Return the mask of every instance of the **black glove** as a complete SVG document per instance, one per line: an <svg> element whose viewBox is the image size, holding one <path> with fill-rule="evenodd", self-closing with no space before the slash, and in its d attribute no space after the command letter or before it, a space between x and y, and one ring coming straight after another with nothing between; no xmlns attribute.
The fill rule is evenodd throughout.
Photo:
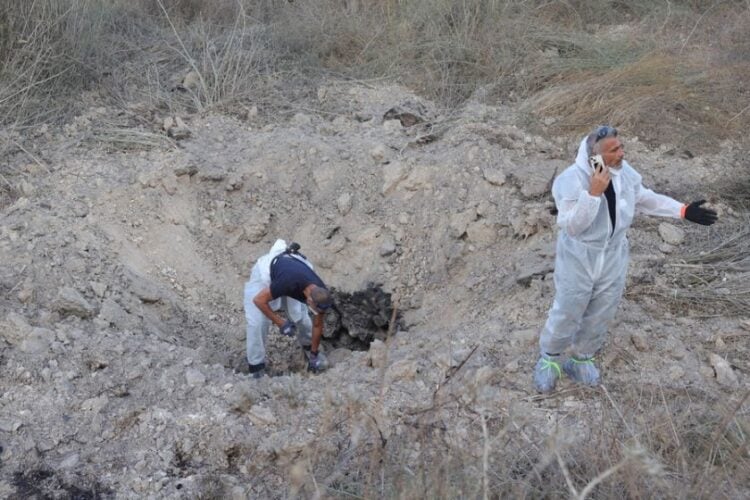
<svg viewBox="0 0 750 500"><path fill-rule="evenodd" d="M712 209L700 207L707 201L705 200L698 200L700 201L695 201L687 205L685 209L684 218L692 222L704 225L712 225L717 221L718 217L716 212Z"/></svg>
<svg viewBox="0 0 750 500"><path fill-rule="evenodd" d="M295 335L296 331L296 325L293 321L287 320L282 326L280 329L280 333L285 336L289 337L293 337Z"/></svg>

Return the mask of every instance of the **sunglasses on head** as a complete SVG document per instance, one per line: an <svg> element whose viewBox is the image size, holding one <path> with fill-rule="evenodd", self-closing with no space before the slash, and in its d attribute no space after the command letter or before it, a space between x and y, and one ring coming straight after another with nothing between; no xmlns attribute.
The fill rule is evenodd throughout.
<svg viewBox="0 0 750 500"><path fill-rule="evenodd" d="M609 136L616 137L618 132L616 128L607 125L603 125L598 128L596 134L596 138L595 143L602 139Z"/></svg>

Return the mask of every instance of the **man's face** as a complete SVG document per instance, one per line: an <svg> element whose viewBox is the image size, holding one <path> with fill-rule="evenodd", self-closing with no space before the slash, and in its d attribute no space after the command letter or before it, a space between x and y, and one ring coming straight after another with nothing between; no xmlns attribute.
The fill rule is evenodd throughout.
<svg viewBox="0 0 750 500"><path fill-rule="evenodd" d="M621 167L621 164L624 157L624 149L620 141L617 137L608 137L601 140L601 154L604 161L608 167L617 169Z"/></svg>

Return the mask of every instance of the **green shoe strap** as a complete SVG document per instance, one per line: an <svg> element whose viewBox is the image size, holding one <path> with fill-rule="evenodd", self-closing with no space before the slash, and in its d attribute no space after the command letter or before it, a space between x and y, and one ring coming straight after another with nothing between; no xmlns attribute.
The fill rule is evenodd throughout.
<svg viewBox="0 0 750 500"><path fill-rule="evenodd" d="M557 362L550 360L546 358L542 357L542 369L553 369L556 373L558 378L561 378L561 371L560 364Z"/></svg>
<svg viewBox="0 0 750 500"><path fill-rule="evenodd" d="M595 358L593 357L579 360L574 357L570 357L572 358L568 358L575 364L592 364L595 360Z"/></svg>

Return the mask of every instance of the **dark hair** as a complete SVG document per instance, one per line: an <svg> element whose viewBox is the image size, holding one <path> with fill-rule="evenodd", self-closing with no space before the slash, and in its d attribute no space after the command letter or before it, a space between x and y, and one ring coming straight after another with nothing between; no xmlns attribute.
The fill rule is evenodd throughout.
<svg viewBox="0 0 750 500"><path fill-rule="evenodd" d="M326 287L317 286L312 289L310 296L315 303L318 309L324 310L327 309L333 305L333 297L331 293Z"/></svg>

